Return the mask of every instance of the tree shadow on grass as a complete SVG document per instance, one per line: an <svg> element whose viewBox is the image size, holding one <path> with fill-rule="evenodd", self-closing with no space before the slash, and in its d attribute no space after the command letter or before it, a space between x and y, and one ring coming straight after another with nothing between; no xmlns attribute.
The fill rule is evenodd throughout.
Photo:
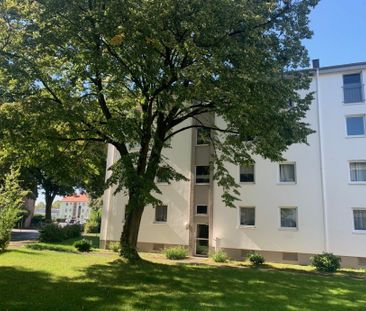
<svg viewBox="0 0 366 311"><path fill-rule="evenodd" d="M22 269L18 267L0 267L0 310L160 310L301 310L363 310L366 302L366 282L343 278L270 271L246 269L218 269L214 267L199 267L157 264L144 261L134 265L117 261L108 265L94 265L82 270L82 276L77 278L55 278L47 273Z"/></svg>

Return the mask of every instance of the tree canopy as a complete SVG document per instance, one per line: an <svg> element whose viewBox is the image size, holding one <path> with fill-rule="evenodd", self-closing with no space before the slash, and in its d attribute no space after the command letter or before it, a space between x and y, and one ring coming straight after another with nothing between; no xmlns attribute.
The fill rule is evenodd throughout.
<svg viewBox="0 0 366 311"><path fill-rule="evenodd" d="M113 144L122 157L114 166L110 183L117 185L117 191L124 191L129 198L121 247L136 256L135 248L141 216L145 205L157 202L153 194L158 190L154 183L155 176L161 172L171 181L186 178L176 173L161 155L162 150L170 145L170 139L181 131L199 127L209 128L215 152L212 161L216 180L224 189L223 201L231 207L235 199L235 181L225 168L224 162L239 164L250 162L255 154L274 160L281 160L283 151L292 143L304 143L311 131L303 120L311 101L311 95L300 97L297 91L309 88L308 72L296 70L308 66L307 52L301 41L312 36L308 26L308 14L318 0L271 0L265 1L243 0L180 0L69 0L8 0L2 2L0 21L0 64L1 124L11 124L6 135L11 136L18 132L41 141L49 140L73 143L87 141ZM206 112L225 121L225 128L193 121ZM130 147L139 146L138 152Z"/></svg>

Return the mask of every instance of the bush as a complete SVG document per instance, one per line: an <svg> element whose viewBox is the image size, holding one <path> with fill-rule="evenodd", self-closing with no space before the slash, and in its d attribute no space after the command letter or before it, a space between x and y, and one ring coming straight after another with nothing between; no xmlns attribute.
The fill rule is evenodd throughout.
<svg viewBox="0 0 366 311"><path fill-rule="evenodd" d="M99 233L100 231L100 225L97 221L93 219L89 219L86 223L85 226L85 230L84 228L85 233Z"/></svg>
<svg viewBox="0 0 366 311"><path fill-rule="evenodd" d="M40 232L39 241L47 243L52 242L60 242L66 239L65 238L65 237L63 228L62 228L56 224L51 223L46 225L41 228Z"/></svg>
<svg viewBox="0 0 366 311"><path fill-rule="evenodd" d="M211 257L215 262L222 263L227 261L228 260L228 256L227 255L224 251L220 250L216 251L211 255Z"/></svg>
<svg viewBox="0 0 366 311"><path fill-rule="evenodd" d="M45 220L45 216L41 215L35 215L32 217L31 224L34 227L38 227L42 225L42 224Z"/></svg>
<svg viewBox="0 0 366 311"><path fill-rule="evenodd" d="M79 251L82 252L90 252L90 251L92 247L92 242L85 239L84 239L74 242L73 246Z"/></svg>
<svg viewBox="0 0 366 311"><path fill-rule="evenodd" d="M110 242L108 246L108 249L113 251L115 252L119 252L120 248L120 243L118 242Z"/></svg>
<svg viewBox="0 0 366 311"><path fill-rule="evenodd" d="M0 251L6 251L4 250L8 247L11 237L11 231L18 220L19 219L18 214L18 210L14 208L10 208L4 207L6 208L0 208Z"/></svg>
<svg viewBox="0 0 366 311"><path fill-rule="evenodd" d="M166 258L172 260L179 260L183 259L187 257L187 250L186 248L181 246L177 246L177 247L168 248L165 252Z"/></svg>
<svg viewBox="0 0 366 311"><path fill-rule="evenodd" d="M248 258L251 263L256 266L261 265L265 262L265 260L263 256L264 255L259 254L255 252L248 254Z"/></svg>
<svg viewBox="0 0 366 311"><path fill-rule="evenodd" d="M81 237L82 229L83 229L81 225L77 224L71 224L73 225L68 225L64 227L63 228L64 235L64 239L67 239Z"/></svg>
<svg viewBox="0 0 366 311"><path fill-rule="evenodd" d="M311 257L311 261L312 265L316 268L317 271L326 272L333 272L337 271L340 267L340 265L341 259L333 254L331 253L322 253L324 254L313 255L315 256Z"/></svg>
<svg viewBox="0 0 366 311"><path fill-rule="evenodd" d="M40 235L39 240L42 242L48 243L57 242L61 242L67 239L81 237L82 228L83 227L77 224L72 225L68 225L62 228L57 224L50 223L42 227L40 231Z"/></svg>

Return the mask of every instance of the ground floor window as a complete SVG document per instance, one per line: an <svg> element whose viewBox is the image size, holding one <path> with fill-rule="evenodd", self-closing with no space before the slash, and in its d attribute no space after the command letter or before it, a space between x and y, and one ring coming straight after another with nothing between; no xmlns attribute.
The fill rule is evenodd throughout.
<svg viewBox="0 0 366 311"><path fill-rule="evenodd" d="M206 224L199 224L197 225L196 238L196 255L207 256L209 251L209 226Z"/></svg>
<svg viewBox="0 0 366 311"><path fill-rule="evenodd" d="M281 208L280 209L280 222L281 228L297 228L297 208L295 207L283 207Z"/></svg>
<svg viewBox="0 0 366 311"><path fill-rule="evenodd" d="M167 206L165 205L161 205L163 206L156 206L155 209L155 222L167 222Z"/></svg>
<svg viewBox="0 0 366 311"><path fill-rule="evenodd" d="M366 231L366 209L355 209L353 210L354 224L354 230L359 230Z"/></svg>
<svg viewBox="0 0 366 311"><path fill-rule="evenodd" d="M240 207L240 225L243 226L255 226L255 208L253 207Z"/></svg>

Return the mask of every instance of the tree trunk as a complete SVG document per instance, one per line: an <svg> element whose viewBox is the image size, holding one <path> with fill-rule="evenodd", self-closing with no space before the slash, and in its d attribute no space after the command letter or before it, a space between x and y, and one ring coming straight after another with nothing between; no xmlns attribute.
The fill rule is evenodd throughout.
<svg viewBox="0 0 366 311"><path fill-rule="evenodd" d="M45 218L46 222L52 222L52 205L55 198L55 195L51 194L48 194L46 191L45 198Z"/></svg>
<svg viewBox="0 0 366 311"><path fill-rule="evenodd" d="M137 242L140 225L141 220L144 208L143 203L136 203L136 198L130 196L129 202L126 207L127 211L123 228L120 241L121 245L121 249L120 253L121 257L122 257L130 261L135 261L141 259L137 251Z"/></svg>

